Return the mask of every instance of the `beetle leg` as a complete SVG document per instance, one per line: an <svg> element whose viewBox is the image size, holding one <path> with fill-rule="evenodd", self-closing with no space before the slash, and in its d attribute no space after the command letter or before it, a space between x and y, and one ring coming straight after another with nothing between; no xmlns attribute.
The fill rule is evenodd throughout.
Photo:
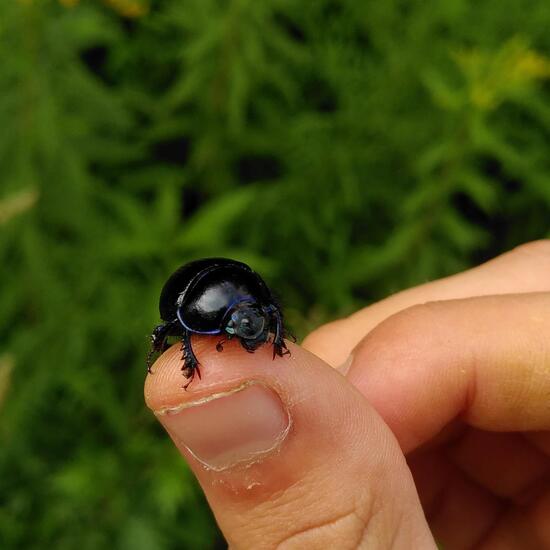
<svg viewBox="0 0 550 550"><path fill-rule="evenodd" d="M193 381L195 376L195 372L197 374L199 379L201 379L201 374L200 369L198 363L190 372L189 374L184 373L185 376L190 379L187 383L183 385L184 390L187 390L187 388Z"/></svg>
<svg viewBox="0 0 550 550"><path fill-rule="evenodd" d="M283 355L290 354L290 352L287 348L286 344L284 340L284 330L281 312L275 307L272 313L272 318L275 325L275 329L273 341L273 360L276 355L283 357Z"/></svg>
<svg viewBox="0 0 550 550"><path fill-rule="evenodd" d="M182 337L182 345L181 349L183 353L182 355L183 363L181 370L182 370L184 377L192 379L184 386L184 390L194 380L195 372L201 378L199 363L192 349L190 334L188 330L184 330Z"/></svg>
<svg viewBox="0 0 550 550"><path fill-rule="evenodd" d="M151 368L152 358L155 353L163 353L168 347L167 339L174 324L173 321L156 326L153 331L150 338L151 346L146 359L147 368L149 373L152 373Z"/></svg>
<svg viewBox="0 0 550 550"><path fill-rule="evenodd" d="M283 338L292 340L293 344L297 342L297 340L296 336L292 333L285 329L283 331Z"/></svg>
<svg viewBox="0 0 550 550"><path fill-rule="evenodd" d="M225 334L225 338L219 341L216 345L216 349L218 352L222 352L223 350L223 344L228 341L232 340L235 334L227 333Z"/></svg>
<svg viewBox="0 0 550 550"><path fill-rule="evenodd" d="M254 352L258 346L258 344L251 344L244 339L239 339L242 346L248 353L254 353Z"/></svg>

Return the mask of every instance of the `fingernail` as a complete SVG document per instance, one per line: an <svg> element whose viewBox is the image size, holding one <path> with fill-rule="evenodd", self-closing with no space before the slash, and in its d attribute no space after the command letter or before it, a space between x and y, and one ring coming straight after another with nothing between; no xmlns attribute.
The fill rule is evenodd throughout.
<svg viewBox="0 0 550 550"><path fill-rule="evenodd" d="M231 391L213 395L194 402L156 412L158 417L178 446L183 446L202 464L214 470L223 470L238 463L251 462L276 449L284 439L289 430L290 418L280 398L274 391L259 383L251 383Z"/></svg>

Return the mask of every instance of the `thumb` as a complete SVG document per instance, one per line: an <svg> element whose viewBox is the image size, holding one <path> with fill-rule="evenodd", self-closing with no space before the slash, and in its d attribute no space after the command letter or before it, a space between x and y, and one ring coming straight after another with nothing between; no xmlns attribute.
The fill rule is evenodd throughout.
<svg viewBox="0 0 550 550"><path fill-rule="evenodd" d="M234 341L227 343L222 353L217 353L211 337L200 337L192 341L202 368L202 380L195 379L184 392L180 346L173 346L157 361L145 384L146 402L163 425L194 472L206 495L222 531L231 547L260 549L277 548L405 548L432 549L436 547L428 529L406 461L393 435L360 393L337 372L317 357L297 346L290 346L292 355L273 360L270 346L264 346L250 355Z"/></svg>

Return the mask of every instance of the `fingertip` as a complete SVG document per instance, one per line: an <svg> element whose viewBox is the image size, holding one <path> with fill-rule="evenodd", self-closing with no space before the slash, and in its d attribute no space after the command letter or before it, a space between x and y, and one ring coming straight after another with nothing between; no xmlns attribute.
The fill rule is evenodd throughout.
<svg viewBox="0 0 550 550"><path fill-rule="evenodd" d="M377 410L396 436L405 452L412 450L432 439L454 419L459 418L473 427L494 431L545 430L549 421L548 396L550 387L547 365L548 352L547 335L549 297L542 292L515 295L487 296L427 303L411 307L391 316L369 333L354 350L354 360L347 377Z"/></svg>
<svg viewBox="0 0 550 550"><path fill-rule="evenodd" d="M184 363L180 344L174 344L156 360L145 380L144 393L146 405L152 410L156 411L186 402L194 401L209 394L222 392L239 385L251 379L267 382L267 378L271 378L273 383L281 370L296 362L296 352L300 356L298 346L288 343L291 353L282 357L272 355L271 346L267 345L262 346L253 353L247 353L236 340L225 342L222 349L216 346L220 337L193 335L192 340L193 350L199 362L200 375L196 374L190 379L184 376L183 369Z"/></svg>
<svg viewBox="0 0 550 550"><path fill-rule="evenodd" d="M350 351L356 343L356 334L350 329L351 319L340 319L328 323L319 327L306 336L302 343L302 347L333 366L341 365L346 359Z"/></svg>
<svg viewBox="0 0 550 550"><path fill-rule="evenodd" d="M197 477L228 540L238 544L276 546L298 530L308 531L310 525L330 525L344 515L363 518L370 530L384 536L388 522L402 515L391 505L384 511L385 521L369 523L374 498L393 492L395 485L388 480L401 479L399 500L394 495L387 501L407 507L415 507L414 522L406 531L427 533L410 474L394 437L360 394L340 373L309 352L291 343L287 343L291 354L273 359L271 345L264 345L253 353L246 353L236 341L228 342L222 352L217 352L215 337L193 338L193 348L201 366L202 377L194 379L185 391L180 346L173 346L158 359L145 383L146 403L154 412ZM340 541L362 536L363 520L352 526L341 524L334 532ZM312 529L310 535L320 541L325 539L326 529Z"/></svg>

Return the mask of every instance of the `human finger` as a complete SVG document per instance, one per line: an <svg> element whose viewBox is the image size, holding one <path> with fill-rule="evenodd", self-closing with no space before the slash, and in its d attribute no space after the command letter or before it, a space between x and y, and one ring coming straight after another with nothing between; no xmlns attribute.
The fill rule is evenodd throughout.
<svg viewBox="0 0 550 550"><path fill-rule="evenodd" d="M533 431L550 429L550 293L491 296L429 303L412 307L393 315L370 332L355 348L347 378L363 393L392 429L406 452L416 448L432 438L458 417L471 426L488 431Z"/></svg>
<svg viewBox="0 0 550 550"><path fill-rule="evenodd" d="M233 548L354 548L363 546L377 548L436 548L424 518L409 469L393 435L359 392L340 374L312 354L289 343L292 356L273 359L267 345L250 354L243 352L235 341L226 344L223 353L217 353L210 337L196 339L194 345L202 367L202 379L193 381L186 392L182 388L181 353L175 345L157 361L146 381L145 394L147 403L165 428L199 480L227 541Z"/></svg>
<svg viewBox="0 0 550 550"><path fill-rule="evenodd" d="M344 364L352 350L366 334L382 321L392 315L411 306L428 302L458 299L476 296L550 291L550 238L525 244L477 267L461 273L405 290L360 310L348 317L321 326L306 337L302 346L334 366Z"/></svg>

